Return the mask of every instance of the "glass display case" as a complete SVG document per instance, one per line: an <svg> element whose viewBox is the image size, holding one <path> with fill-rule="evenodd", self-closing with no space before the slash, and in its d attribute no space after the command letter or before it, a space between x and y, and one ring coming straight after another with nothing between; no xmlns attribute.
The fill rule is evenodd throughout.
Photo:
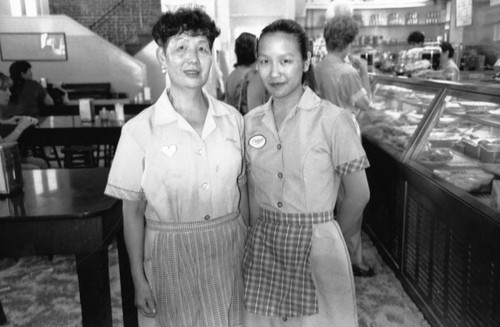
<svg viewBox="0 0 500 327"><path fill-rule="evenodd" d="M448 90L435 109L429 126L423 134L422 138L411 155L411 159L424 167L435 177L446 182L450 190L464 190L482 202L494 208L500 208L500 96L461 92L456 90Z"/></svg>
<svg viewBox="0 0 500 327"><path fill-rule="evenodd" d="M500 317L497 313L500 303L500 285L498 279L500 256L500 87L478 85L376 76L372 86L375 110L368 112L360 123L363 136L363 145L371 165L366 171L372 196L364 214L364 227L386 260L397 273L405 289L433 326L500 326Z"/></svg>
<svg viewBox="0 0 500 327"><path fill-rule="evenodd" d="M403 80L396 82L391 82L384 80L380 80L376 81L373 89L372 106L373 110L365 112L358 118L363 136L370 140L401 160L421 128L424 116L428 113L434 100L442 89L438 87L432 87L407 83Z"/></svg>

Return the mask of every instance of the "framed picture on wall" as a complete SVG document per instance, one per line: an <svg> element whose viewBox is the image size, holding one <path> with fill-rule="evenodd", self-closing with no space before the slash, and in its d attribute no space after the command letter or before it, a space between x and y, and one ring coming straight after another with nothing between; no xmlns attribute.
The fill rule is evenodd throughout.
<svg viewBox="0 0 500 327"><path fill-rule="evenodd" d="M54 33L0 33L0 52L2 61L14 61L18 60L35 61L67 61L67 53L65 33Z"/></svg>

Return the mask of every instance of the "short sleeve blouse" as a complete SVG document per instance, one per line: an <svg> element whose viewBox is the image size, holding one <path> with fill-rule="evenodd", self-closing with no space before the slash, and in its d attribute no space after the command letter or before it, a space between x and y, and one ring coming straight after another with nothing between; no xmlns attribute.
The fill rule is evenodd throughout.
<svg viewBox="0 0 500 327"><path fill-rule="evenodd" d="M313 91L307 87L297 107L291 110L278 132L275 126L273 113L271 109L271 101L249 112L245 117L245 127L247 174L255 186L255 195L258 205L262 208L269 210L293 213L302 212L322 212L334 209L342 176L367 168L369 164L349 112L319 98Z"/></svg>
<svg viewBox="0 0 500 327"><path fill-rule="evenodd" d="M169 222L187 222L204 220L221 216L238 210L239 196L238 184L244 184L246 180L243 158L243 118L236 110L204 92L209 104L207 115L201 136L197 134L188 122L175 111L164 91L158 101L125 124L118 144L109 175L105 193L111 196L132 201L146 200L146 218Z"/></svg>
<svg viewBox="0 0 500 327"><path fill-rule="evenodd" d="M360 77L357 71L349 64L334 56L329 54L323 60L316 68L315 74L317 79L319 94L322 98L326 99L338 106L345 109L349 109L356 113L357 110L354 105L361 97L367 94L364 88Z"/></svg>

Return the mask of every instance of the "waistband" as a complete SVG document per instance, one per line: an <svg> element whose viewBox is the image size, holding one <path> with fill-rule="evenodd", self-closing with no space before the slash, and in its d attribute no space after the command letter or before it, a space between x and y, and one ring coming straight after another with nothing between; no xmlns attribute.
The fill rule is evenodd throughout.
<svg viewBox="0 0 500 327"><path fill-rule="evenodd" d="M219 228L225 224L231 223L233 220L237 219L240 215L239 211L238 211L222 216L211 219L208 221L199 221L179 223L180 222L164 222L150 219L146 219L146 228L150 230L156 231L175 232L193 232L207 231L213 229Z"/></svg>
<svg viewBox="0 0 500 327"><path fill-rule="evenodd" d="M323 212L309 213L288 213L278 212L260 208L260 218L266 221L288 224L316 224L328 222L334 220L334 209L327 211Z"/></svg>

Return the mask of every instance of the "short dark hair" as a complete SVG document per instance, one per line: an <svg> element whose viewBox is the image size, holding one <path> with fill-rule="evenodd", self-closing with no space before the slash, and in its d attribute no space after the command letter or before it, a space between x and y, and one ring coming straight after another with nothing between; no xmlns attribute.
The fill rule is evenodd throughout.
<svg viewBox="0 0 500 327"><path fill-rule="evenodd" d="M452 58L454 54L454 50L455 51L453 47L449 42L444 41L440 43L440 47L442 52L443 53L447 51L448 51L448 58Z"/></svg>
<svg viewBox="0 0 500 327"><path fill-rule="evenodd" d="M308 45L308 37L305 31L301 25L294 21L289 19L279 19L266 26L262 31L259 40L267 34L276 33L280 32L294 36L297 42L299 50L304 61L307 59ZM257 49L258 51L258 44Z"/></svg>
<svg viewBox="0 0 500 327"><path fill-rule="evenodd" d="M23 81L24 81L22 74L26 74L31 67L32 67L30 63L26 61L14 61L16 62L12 63L9 69L10 76L14 82L14 84L18 84Z"/></svg>
<svg viewBox="0 0 500 327"><path fill-rule="evenodd" d="M237 58L237 62L235 66L243 65L247 66L253 64L256 60L256 53L255 55L256 47L256 37L253 33L242 32L235 41L235 53Z"/></svg>
<svg viewBox="0 0 500 327"><path fill-rule="evenodd" d="M328 51L341 51L345 49L348 45L354 41L359 31L359 27L355 21L351 16L343 15L339 15L341 16L336 16L328 20L325 26L324 31L324 35L326 46Z"/></svg>
<svg viewBox="0 0 500 327"><path fill-rule="evenodd" d="M173 12L169 11L163 14L153 26L152 35L156 43L163 48L167 45L170 37L184 33L193 36L206 36L209 42L210 49L212 49L215 38L220 35L220 30L210 16L200 9L196 8L181 8Z"/></svg>
<svg viewBox="0 0 500 327"><path fill-rule="evenodd" d="M408 44L412 45L413 44L423 44L425 41L425 37L423 33L419 31L414 31L410 33L407 39Z"/></svg>

